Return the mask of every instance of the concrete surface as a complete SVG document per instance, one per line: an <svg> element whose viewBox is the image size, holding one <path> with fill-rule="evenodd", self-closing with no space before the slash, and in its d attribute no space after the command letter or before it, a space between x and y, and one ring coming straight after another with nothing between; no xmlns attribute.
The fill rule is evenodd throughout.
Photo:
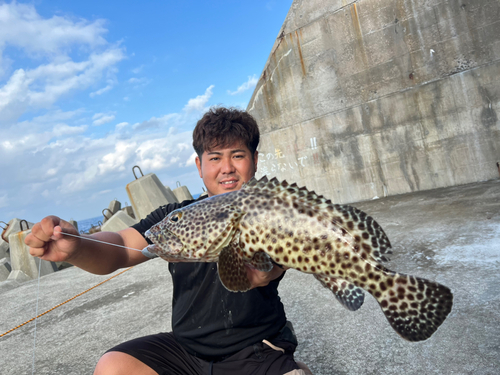
<svg viewBox="0 0 500 375"><path fill-rule="evenodd" d="M258 176L275 176L281 179L291 179L341 203L488 180L499 176L496 164L500 159L500 1L494 0L294 0L265 65L247 109L256 118L261 130L261 137Z"/></svg>
<svg viewBox="0 0 500 375"><path fill-rule="evenodd" d="M388 268L441 282L454 291L454 308L447 320L428 341L417 343L406 342L391 329L373 297L367 296L364 306L357 312L348 312L312 276L296 272L288 272L279 288L289 319L293 322L299 341L296 358L308 364L315 375L352 374L500 374L500 204L500 179L487 182L415 193L352 204L373 216L382 226L392 242L394 254ZM125 340L170 329L171 297L172 289L166 263L159 258L138 266L38 319L35 374L91 374L97 360L107 348ZM47 310L108 277L91 275L74 267L40 278L39 313ZM35 279L12 290L7 283L0 283L1 316L0 321L0 334L35 316L37 284ZM34 322L0 338L0 372L5 375L31 374Z"/></svg>

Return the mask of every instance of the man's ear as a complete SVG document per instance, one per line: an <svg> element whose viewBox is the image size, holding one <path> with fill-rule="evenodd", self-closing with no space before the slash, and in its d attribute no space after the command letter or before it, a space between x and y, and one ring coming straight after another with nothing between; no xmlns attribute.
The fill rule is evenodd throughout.
<svg viewBox="0 0 500 375"><path fill-rule="evenodd" d="M195 162L198 169L200 178L203 178L201 166L201 159L197 156L196 155Z"/></svg>
<svg viewBox="0 0 500 375"><path fill-rule="evenodd" d="M257 171L258 157L258 151L255 151L253 158L255 167L255 172Z"/></svg>

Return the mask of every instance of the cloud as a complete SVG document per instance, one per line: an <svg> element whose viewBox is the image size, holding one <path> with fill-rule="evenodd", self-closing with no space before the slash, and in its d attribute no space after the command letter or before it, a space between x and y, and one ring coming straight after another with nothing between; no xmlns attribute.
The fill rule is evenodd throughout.
<svg viewBox="0 0 500 375"><path fill-rule="evenodd" d="M187 167L196 165L196 164L195 160L197 156L197 153L195 152L193 152L189 157L185 163L184 166Z"/></svg>
<svg viewBox="0 0 500 375"><path fill-rule="evenodd" d="M91 96L99 95L111 89L116 72L115 65L125 57L123 48L108 43L103 36L107 31L102 20L89 21L80 19L74 20L67 17L55 16L51 18L44 18L37 13L33 5L13 3L0 5L0 69L7 78L0 88L0 122L8 123L16 120L27 111L49 108L60 99L74 92L84 90L100 81L103 76L107 77L107 85L91 94ZM23 66L8 74L6 67L12 63L8 55L12 50L28 60Z"/></svg>
<svg viewBox="0 0 500 375"><path fill-rule="evenodd" d="M226 91L231 95L235 95L240 94L250 89L253 89L256 85L258 81L258 77L254 74L253 76L249 76L247 81L238 87L236 91L230 92L232 91L228 90Z"/></svg>
<svg viewBox="0 0 500 375"><path fill-rule="evenodd" d="M0 127L0 169L9 179L0 179L0 202L4 205L8 203L10 212L0 209L6 215L12 213L19 216L28 205L35 208L26 213L34 219L38 219L51 206L51 213L62 207L69 212L79 209L87 218L91 199L99 199L95 193L103 190L122 191L124 186L133 180L131 167L138 164L145 174L155 172L163 183L174 186L178 176L186 175L184 183L191 181L199 186L197 174L191 171L194 158L188 163L192 154L192 130L205 109L213 86L209 86L203 94L194 98L205 97L196 105L188 105L193 99L186 100L184 108L177 112L160 115L133 125L125 121L107 128L103 133L96 131L91 124L107 121L117 113L111 112L100 112L92 114L89 121L88 111L83 108L65 112L59 109L49 110L32 119ZM104 193L99 197L109 198Z"/></svg>
<svg viewBox="0 0 500 375"><path fill-rule="evenodd" d="M94 120L93 123L94 126L100 126L104 124L108 123L114 120L116 115L112 114L97 113L91 118Z"/></svg>
<svg viewBox="0 0 500 375"><path fill-rule="evenodd" d="M107 43L103 36L107 31L104 27L105 20L100 19L90 22L84 19L72 20L67 17L55 16L51 18L44 18L38 14L34 6L30 4L20 4L16 2L0 4L0 49L4 49L8 45L17 47L22 49L32 57L60 55L71 50L75 44L91 47L101 46Z"/></svg>
<svg viewBox="0 0 500 375"><path fill-rule="evenodd" d="M116 143L114 152L107 154L102 157L102 162L98 166L100 176L101 175L108 172L113 171L121 171L125 170L125 164L134 153L136 146L136 142L126 141L120 141Z"/></svg>
<svg viewBox="0 0 500 375"><path fill-rule="evenodd" d="M59 136L63 135L67 135L80 134L85 132L88 127L86 125L76 126L71 126L64 124L55 124L53 128L53 134Z"/></svg>
<svg viewBox="0 0 500 375"><path fill-rule="evenodd" d="M145 77L138 78L136 77L131 77L127 82L131 84L132 84L134 89L138 89L147 86L151 81L151 80Z"/></svg>
<svg viewBox="0 0 500 375"><path fill-rule="evenodd" d="M127 122L120 122L122 123L118 123L115 127L115 130L118 131L119 131L127 127L130 124Z"/></svg>
<svg viewBox="0 0 500 375"><path fill-rule="evenodd" d="M138 73L142 72L143 69L145 65L143 64L131 70L132 73L135 74L140 74Z"/></svg>
<svg viewBox="0 0 500 375"><path fill-rule="evenodd" d="M90 97L92 98L96 96L100 95L112 89L113 86L109 84L107 86L89 94Z"/></svg>
<svg viewBox="0 0 500 375"><path fill-rule="evenodd" d="M214 85L212 85L208 87L203 95L200 95L193 99L190 99L184 108L184 111L201 111L205 109L205 106L208 101L212 95L212 90L214 87Z"/></svg>

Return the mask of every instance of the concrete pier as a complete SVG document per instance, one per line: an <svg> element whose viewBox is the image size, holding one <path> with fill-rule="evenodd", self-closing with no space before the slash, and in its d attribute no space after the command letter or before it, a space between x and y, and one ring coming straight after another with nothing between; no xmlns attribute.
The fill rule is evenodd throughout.
<svg viewBox="0 0 500 375"><path fill-rule="evenodd" d="M467 375L497 375L500 371L499 339L500 335L500 251L500 180L396 196L353 204L373 216L386 232L393 246L394 254L386 266L390 269L437 281L451 288L454 294L454 307L448 318L433 336L425 342L413 343L404 341L390 327L374 298L368 295L363 306L356 312L347 311L336 300L330 291L324 288L310 275L289 270L278 288L289 320L293 322L299 343L295 358L306 363L315 375L402 375L442 374ZM69 375L91 374L98 359L109 348L121 342L144 335L170 330L172 287L166 261L156 259L144 263L43 316L37 322L37 344L35 370L36 375L62 374ZM45 311L109 277L90 274L74 267L40 278L39 312ZM3 375L31 374L34 322L0 338L0 367ZM35 313L37 281L33 280L11 290L0 287L1 310L0 334L33 317Z"/></svg>

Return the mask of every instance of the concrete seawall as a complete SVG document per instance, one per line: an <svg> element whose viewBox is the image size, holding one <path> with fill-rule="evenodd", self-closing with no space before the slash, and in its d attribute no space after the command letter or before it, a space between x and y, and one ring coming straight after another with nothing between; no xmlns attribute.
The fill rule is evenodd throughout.
<svg viewBox="0 0 500 375"><path fill-rule="evenodd" d="M498 116L500 104L500 3L496 0L473 0L465 1L443 0L416 1L404 0L364 0L354 1L294 0L247 108L257 120L262 130L258 174L294 181L331 198L337 203L354 202L373 198L463 184L497 178L499 173L496 163L500 161L500 123Z"/></svg>

